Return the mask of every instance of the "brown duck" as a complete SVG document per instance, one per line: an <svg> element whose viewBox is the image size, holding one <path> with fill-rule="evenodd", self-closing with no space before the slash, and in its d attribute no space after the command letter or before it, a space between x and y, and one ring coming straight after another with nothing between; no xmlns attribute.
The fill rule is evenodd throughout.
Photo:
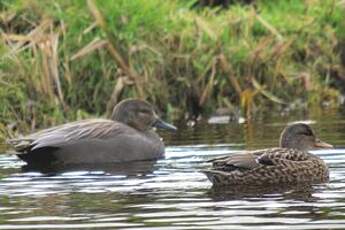
<svg viewBox="0 0 345 230"><path fill-rule="evenodd" d="M332 148L333 146L316 138L313 131L307 124L301 123L296 123L286 127L283 131L280 138L280 148L272 148L233 154L228 156L211 160L213 164L212 169L203 171L211 182L216 186L237 185L254 185L300 183L307 182L315 183L328 181L329 175L328 169L324 161L318 157L308 152L308 150L319 148Z"/></svg>
<svg viewBox="0 0 345 230"><path fill-rule="evenodd" d="M164 145L160 137L151 129L154 127L172 130L177 130L174 126L164 122L157 116L150 104L144 101L135 99L128 99L121 102L115 106L111 119L88 119L65 124L40 131L22 138L14 139L7 141L14 147L17 152L17 156L29 164L82 164L105 163L115 163L142 160L152 160L160 158L164 155Z"/></svg>

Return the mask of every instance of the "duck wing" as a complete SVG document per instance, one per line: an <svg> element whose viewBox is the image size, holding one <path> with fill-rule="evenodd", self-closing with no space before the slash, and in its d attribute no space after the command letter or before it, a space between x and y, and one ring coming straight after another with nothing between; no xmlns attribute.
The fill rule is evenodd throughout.
<svg viewBox="0 0 345 230"><path fill-rule="evenodd" d="M243 153L236 153L230 156L214 159L211 161L213 166L212 168L213 170L228 171L232 171L237 169L240 170L247 170L252 169L259 166L259 164L257 160L255 160L259 157L250 152L247 152Z"/></svg>
<svg viewBox="0 0 345 230"><path fill-rule="evenodd" d="M252 170L259 167L264 166L272 166L280 164L283 162L289 162L304 161L309 160L311 156L309 153L301 151L295 149L277 148L273 148L269 149L265 149L256 151L249 151L242 153L236 153L230 156L218 158L211 160L212 164L212 170L223 171L228 172L236 170L243 171Z"/></svg>
<svg viewBox="0 0 345 230"><path fill-rule="evenodd" d="M97 138L106 139L111 137L117 134L119 134L125 130L130 132L132 129L123 129L123 124L111 120L101 119L89 119L87 120L77 121L54 127L37 132L22 138L12 139L8 140L8 143L13 146L16 151L21 152L33 151L33 150L46 147L59 147L68 143L73 143L79 140L86 139L93 139Z"/></svg>

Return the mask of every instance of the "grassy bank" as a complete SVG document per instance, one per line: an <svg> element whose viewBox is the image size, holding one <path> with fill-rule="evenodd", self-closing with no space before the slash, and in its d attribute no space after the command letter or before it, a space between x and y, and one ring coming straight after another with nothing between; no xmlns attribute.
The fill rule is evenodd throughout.
<svg viewBox="0 0 345 230"><path fill-rule="evenodd" d="M47 4L37 0L0 1L0 24L1 28L0 55L0 124L4 130L13 125L19 128L19 132L28 132L34 129L86 117L109 114L114 104L123 98L132 97L144 98L157 105L160 111L173 118L196 117L201 114L208 114L220 107L238 107L247 116L269 109L278 109L303 106L319 107L326 106L338 106L344 77L344 65L341 61L341 52L345 52L345 13L343 1L327 0L301 1L297 0L281 1L256 1L254 5L230 5L227 9L215 8L194 8L195 1L127 0L108 1L76 0L72 1L54 0Z"/></svg>

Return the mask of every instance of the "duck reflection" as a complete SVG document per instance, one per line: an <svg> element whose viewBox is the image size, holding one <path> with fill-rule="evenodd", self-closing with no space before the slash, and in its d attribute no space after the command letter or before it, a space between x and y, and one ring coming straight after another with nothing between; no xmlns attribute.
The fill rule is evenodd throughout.
<svg viewBox="0 0 345 230"><path fill-rule="evenodd" d="M135 161L118 163L86 164L51 164L47 165L37 164L30 164L22 166L22 172L37 172L45 174L54 175L69 172L85 171L89 172L100 171L109 174L114 175L137 176L145 175L150 174L155 170L155 166L156 161Z"/></svg>
<svg viewBox="0 0 345 230"><path fill-rule="evenodd" d="M214 186L207 192L208 196L217 201L233 200L237 199L254 198L280 199L300 200L308 202L315 201L317 198L312 195L315 191L314 185L310 183L306 183L304 184L287 184L283 185L253 186L237 186L227 187L229 186L221 187L216 187ZM324 184L319 186L325 186Z"/></svg>

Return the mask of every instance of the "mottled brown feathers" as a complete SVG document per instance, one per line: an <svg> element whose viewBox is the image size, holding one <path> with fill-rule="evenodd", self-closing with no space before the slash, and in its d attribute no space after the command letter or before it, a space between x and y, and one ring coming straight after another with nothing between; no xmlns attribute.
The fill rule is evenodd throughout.
<svg viewBox="0 0 345 230"><path fill-rule="evenodd" d="M265 149L259 152L257 151L253 153L249 152L235 154L231 156L213 161L213 169L203 171L214 185L254 185L271 184L288 183L317 182L323 182L328 180L328 169L324 162L319 158L311 154L294 149L275 148L273 149Z"/></svg>
<svg viewBox="0 0 345 230"><path fill-rule="evenodd" d="M281 134L280 148L272 148L233 154L229 156L218 158L212 160L212 169L203 171L215 186L232 185L256 185L275 184L298 183L310 182L315 183L326 182L329 177L328 169L323 160L307 151L316 147L330 148L332 146L316 138L310 127L305 124L298 123L287 126Z"/></svg>

